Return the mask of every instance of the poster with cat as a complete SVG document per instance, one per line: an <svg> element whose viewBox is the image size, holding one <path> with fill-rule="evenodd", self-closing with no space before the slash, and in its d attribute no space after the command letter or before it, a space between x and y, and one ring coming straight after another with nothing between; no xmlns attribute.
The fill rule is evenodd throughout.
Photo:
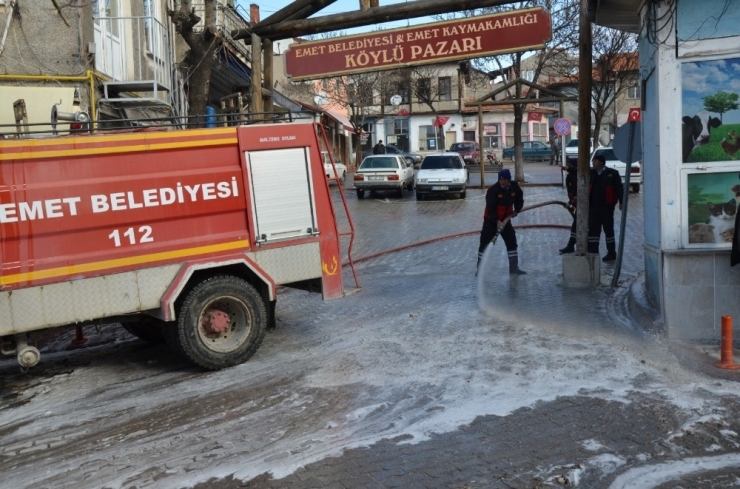
<svg viewBox="0 0 740 489"><path fill-rule="evenodd" d="M737 170L732 172L692 173L687 174L688 205L687 242L694 245L701 245L709 247L731 247L735 225L735 218L740 206L740 174Z"/></svg>

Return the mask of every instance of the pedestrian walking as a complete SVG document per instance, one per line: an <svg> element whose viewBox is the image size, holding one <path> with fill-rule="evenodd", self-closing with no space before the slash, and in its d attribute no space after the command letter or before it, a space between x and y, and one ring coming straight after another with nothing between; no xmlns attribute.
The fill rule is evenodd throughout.
<svg viewBox="0 0 740 489"><path fill-rule="evenodd" d="M567 163L566 188L569 208L575 209L577 202L577 167L574 162ZM576 236L576 227L577 217L576 212L572 212L573 220L568 243L565 247L559 250L559 254L569 254L575 252Z"/></svg>
<svg viewBox="0 0 740 489"><path fill-rule="evenodd" d="M377 144L374 146L373 150L373 154L386 154L386 149L384 145L383 140L379 140Z"/></svg>
<svg viewBox="0 0 740 489"><path fill-rule="evenodd" d="M552 165L560 162L560 136L554 135L551 139L551 154L550 165Z"/></svg>
<svg viewBox="0 0 740 489"><path fill-rule="evenodd" d="M616 246L614 230L614 211L617 204L622 208L623 186L621 177L617 171L605 166L605 158L601 153L593 157L592 168L590 173L589 194L588 244L588 252L598 254L600 237L602 228L605 236L607 252L602 261L606 262L616 260Z"/></svg>
<svg viewBox="0 0 740 489"><path fill-rule="evenodd" d="M510 274L520 275L527 273L518 268L518 258L516 233L511 222L511 218L516 217L523 206L523 192L517 183L511 181L511 172L507 169L502 169L498 174L498 182L489 188L486 195L486 203L483 226L481 231L478 255L478 267L485 249L500 232L506 246L508 258Z"/></svg>

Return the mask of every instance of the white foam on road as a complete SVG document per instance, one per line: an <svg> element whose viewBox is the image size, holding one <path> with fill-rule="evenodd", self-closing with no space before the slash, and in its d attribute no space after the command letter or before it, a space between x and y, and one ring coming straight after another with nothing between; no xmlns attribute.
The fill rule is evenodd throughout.
<svg viewBox="0 0 740 489"><path fill-rule="evenodd" d="M459 276L433 273L408 277L383 274L364 278L364 293L327 303L297 291L281 295L278 330L270 334L253 361L221 372L169 371L167 364L139 362L95 363L49 379L24 393L28 404L1 411L0 425L20 427L1 436L0 471L18 486L44 485L58 487L188 487L215 477L247 480L265 472L281 479L305 465L383 440L404 436L403 443L417 443L439 433L448 433L484 415L506 416L516 410L565 396L582 395L627 403L638 391L690 409L699 418L710 412L722 396L739 394L734 385L710 386L703 376L682 370L618 331L586 330L554 324L508 323L481 315L476 309L473 284L459 282ZM41 439L59 436L61 445L38 450L36 458L20 455L24 441ZM605 471L617 467L618 458L598 456L592 460ZM424 293L414 292L418 281L425 282Z"/></svg>
<svg viewBox="0 0 740 489"><path fill-rule="evenodd" d="M681 460L630 469L616 477L609 489L647 489L676 480L684 476L718 470L734 468L740 470L740 455L732 453L710 457L697 457L685 458Z"/></svg>

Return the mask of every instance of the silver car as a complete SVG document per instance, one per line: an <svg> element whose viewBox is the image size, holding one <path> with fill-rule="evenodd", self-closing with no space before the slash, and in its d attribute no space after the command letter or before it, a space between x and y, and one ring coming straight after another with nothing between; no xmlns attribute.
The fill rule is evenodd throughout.
<svg viewBox="0 0 740 489"><path fill-rule="evenodd" d="M354 182L357 193L358 199L363 199L366 191L394 190L399 197L403 197L403 189L414 190L414 174L413 163L398 155L382 154L367 156L362 162L354 176Z"/></svg>

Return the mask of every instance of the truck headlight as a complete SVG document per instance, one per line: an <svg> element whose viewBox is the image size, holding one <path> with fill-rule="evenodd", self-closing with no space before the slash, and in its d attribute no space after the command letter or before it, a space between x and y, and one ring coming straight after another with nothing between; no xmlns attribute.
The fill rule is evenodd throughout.
<svg viewBox="0 0 740 489"><path fill-rule="evenodd" d="M422 178L417 180L417 183L421 183L424 184L428 183L428 179L426 178Z"/></svg>

